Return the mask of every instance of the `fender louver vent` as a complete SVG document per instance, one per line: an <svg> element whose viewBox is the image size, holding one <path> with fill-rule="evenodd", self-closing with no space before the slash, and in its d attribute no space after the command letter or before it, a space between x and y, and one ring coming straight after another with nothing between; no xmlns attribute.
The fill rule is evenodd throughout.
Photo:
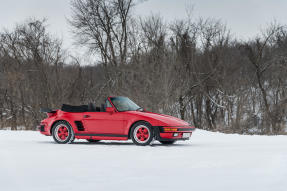
<svg viewBox="0 0 287 191"><path fill-rule="evenodd" d="M77 127L78 131L84 131L85 130L83 125L81 121L75 121L75 123Z"/></svg>

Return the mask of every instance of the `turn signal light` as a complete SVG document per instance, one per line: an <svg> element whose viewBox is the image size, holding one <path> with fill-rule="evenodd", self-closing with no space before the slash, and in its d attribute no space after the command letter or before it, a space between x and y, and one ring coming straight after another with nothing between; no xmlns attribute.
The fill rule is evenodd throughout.
<svg viewBox="0 0 287 191"><path fill-rule="evenodd" d="M167 132L174 132L178 130L177 128L164 128L164 131Z"/></svg>

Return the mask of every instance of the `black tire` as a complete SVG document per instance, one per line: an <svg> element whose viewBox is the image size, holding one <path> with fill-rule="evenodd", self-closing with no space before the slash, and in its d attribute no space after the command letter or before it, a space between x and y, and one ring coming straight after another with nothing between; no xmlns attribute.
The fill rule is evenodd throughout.
<svg viewBox="0 0 287 191"><path fill-rule="evenodd" d="M53 125L52 131L52 135L55 142L59 144L69 144L73 142L75 138L74 132L71 126L68 122L64 121L59 121ZM63 137L66 137L62 139L59 135L60 135L59 132L60 128L63 128L67 130L67 132L64 132L68 135Z"/></svg>
<svg viewBox="0 0 287 191"><path fill-rule="evenodd" d="M161 144L168 145L174 144L176 141L159 141Z"/></svg>
<svg viewBox="0 0 287 191"><path fill-rule="evenodd" d="M147 122L141 121L136 123L132 126L130 136L134 144L141 146L145 146L150 144L152 141L154 137L154 134L152 126ZM141 139L137 136L137 132L139 131L143 134L138 136L146 136L143 139L145 140L139 140ZM148 134L144 133L147 132L148 132Z"/></svg>
<svg viewBox="0 0 287 191"><path fill-rule="evenodd" d="M86 140L91 143L96 143L100 141L101 140L88 139Z"/></svg>

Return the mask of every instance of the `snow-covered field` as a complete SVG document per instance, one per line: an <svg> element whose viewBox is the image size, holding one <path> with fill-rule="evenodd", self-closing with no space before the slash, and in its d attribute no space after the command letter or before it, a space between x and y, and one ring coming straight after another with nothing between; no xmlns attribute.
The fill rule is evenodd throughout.
<svg viewBox="0 0 287 191"><path fill-rule="evenodd" d="M171 146L163 146L156 142L153 146L140 147L128 142L107 141L93 144L82 141L77 141L73 144L67 145L59 145L54 143L51 137L45 137L36 132L23 132L0 131L0 191L6 191L14 190L21 191L43 191L102 190L132 190L136 191L143 190L190 190L199 191L203 190L234 191L258 190L263 191L267 190L282 191L287 189L287 136L254 136L228 135L197 130L190 141L180 142Z"/></svg>

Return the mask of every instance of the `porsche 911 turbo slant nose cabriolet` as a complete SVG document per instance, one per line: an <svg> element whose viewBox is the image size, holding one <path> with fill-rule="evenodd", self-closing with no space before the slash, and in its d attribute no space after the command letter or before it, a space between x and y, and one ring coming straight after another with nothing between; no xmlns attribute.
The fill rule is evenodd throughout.
<svg viewBox="0 0 287 191"><path fill-rule="evenodd" d="M87 105L74 106L63 104L62 108L58 110L42 109L40 111L47 113L47 119L42 120L38 128L41 133L48 136L53 136L54 141L60 144L72 143L76 139L85 139L90 142L97 142L101 140L125 140L132 139L133 143L137 145L149 145L153 140L157 140L163 144L172 144L176 141L181 140L188 140L195 128L184 121L175 117L149 112L140 107L128 98L126 97L108 97L105 102L100 108L91 103Z"/></svg>

